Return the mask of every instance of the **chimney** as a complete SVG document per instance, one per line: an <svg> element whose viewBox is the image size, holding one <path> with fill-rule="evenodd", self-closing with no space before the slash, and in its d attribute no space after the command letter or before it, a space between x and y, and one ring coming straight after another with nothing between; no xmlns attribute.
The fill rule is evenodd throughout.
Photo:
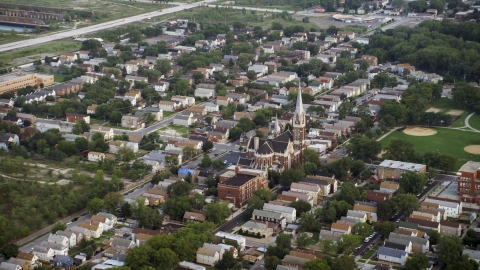
<svg viewBox="0 0 480 270"><path fill-rule="evenodd" d="M235 174L239 174L239 168L237 165L235 168Z"/></svg>
<svg viewBox="0 0 480 270"><path fill-rule="evenodd" d="M260 138L256 137L254 139L254 150L258 150L259 146L259 139Z"/></svg>

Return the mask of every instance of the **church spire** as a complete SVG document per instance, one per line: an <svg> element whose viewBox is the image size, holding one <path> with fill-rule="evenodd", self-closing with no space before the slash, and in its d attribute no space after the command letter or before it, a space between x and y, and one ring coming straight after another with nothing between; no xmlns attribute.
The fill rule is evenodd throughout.
<svg viewBox="0 0 480 270"><path fill-rule="evenodd" d="M278 115L276 115L276 117L274 129L274 134L277 135L281 133L281 131L278 120Z"/></svg>
<svg viewBox="0 0 480 270"><path fill-rule="evenodd" d="M305 113L303 107L302 97L301 90L300 79L299 82L298 91L296 105L295 114L299 114L300 115Z"/></svg>

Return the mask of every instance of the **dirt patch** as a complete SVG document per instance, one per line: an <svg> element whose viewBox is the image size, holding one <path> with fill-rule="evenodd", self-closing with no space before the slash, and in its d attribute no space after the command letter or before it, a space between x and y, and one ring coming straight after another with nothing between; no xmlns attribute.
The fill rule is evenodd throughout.
<svg viewBox="0 0 480 270"><path fill-rule="evenodd" d="M377 156L377 158L382 158L383 156L387 151L386 150L382 150L381 153L380 152Z"/></svg>
<svg viewBox="0 0 480 270"><path fill-rule="evenodd" d="M464 148L464 152L465 151L472 154L480 155L480 145L469 145Z"/></svg>
<svg viewBox="0 0 480 270"><path fill-rule="evenodd" d="M178 137L182 137L182 134L172 129L168 128L167 129L161 130L159 130L159 133L165 135L165 136Z"/></svg>
<svg viewBox="0 0 480 270"><path fill-rule="evenodd" d="M461 115L464 111L465 110L450 110L445 113L453 116L457 116Z"/></svg>
<svg viewBox="0 0 480 270"><path fill-rule="evenodd" d="M432 112L436 113L441 112L441 109L433 107L429 108L426 112Z"/></svg>
<svg viewBox="0 0 480 270"><path fill-rule="evenodd" d="M415 136L431 136L436 134L437 132L436 130L428 128L417 127L413 127L411 128L406 128L403 132L408 135Z"/></svg>

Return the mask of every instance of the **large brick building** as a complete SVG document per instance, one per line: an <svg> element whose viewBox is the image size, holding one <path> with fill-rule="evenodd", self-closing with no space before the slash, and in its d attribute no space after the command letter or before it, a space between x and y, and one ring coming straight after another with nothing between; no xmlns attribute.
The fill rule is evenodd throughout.
<svg viewBox="0 0 480 270"><path fill-rule="evenodd" d="M21 88L24 88L28 86L33 86L43 84L44 87L50 85L54 83L53 75L38 75L34 73L25 73L20 72L16 73L11 73L6 75L0 76L0 93L15 91Z"/></svg>
<svg viewBox="0 0 480 270"><path fill-rule="evenodd" d="M480 204L480 162L469 161L463 165L459 170L458 174L457 191L458 195L462 196L461 201L466 202Z"/></svg>
<svg viewBox="0 0 480 270"><path fill-rule="evenodd" d="M218 185L218 197L223 200L227 200L234 204L238 208L242 207L247 201L249 199L253 196L255 191L262 188L268 188L268 182L267 178L266 171L247 169L242 169L238 167L235 167L235 171L228 171L220 176L220 181Z"/></svg>
<svg viewBox="0 0 480 270"><path fill-rule="evenodd" d="M405 172L409 171L417 173L426 173L426 165L399 161L388 160L384 160L377 168L377 173L378 177L382 180L391 178L396 179L400 179L401 174Z"/></svg>
<svg viewBox="0 0 480 270"><path fill-rule="evenodd" d="M291 120L292 128L292 132L288 130L280 134L281 130L277 119L275 123L275 127L271 136L274 138L266 139L261 139L257 137L250 138L247 144L247 159L251 159L253 168L263 169L267 168L271 170L282 171L291 168L295 162L301 162L302 160L303 153L306 147L305 139L306 137L306 118L302 100L301 91L298 92L296 107L295 112Z"/></svg>

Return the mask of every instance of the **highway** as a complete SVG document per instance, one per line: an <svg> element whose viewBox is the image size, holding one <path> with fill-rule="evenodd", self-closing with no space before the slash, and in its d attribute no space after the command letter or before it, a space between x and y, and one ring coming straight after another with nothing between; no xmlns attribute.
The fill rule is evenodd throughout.
<svg viewBox="0 0 480 270"><path fill-rule="evenodd" d="M0 52L4 52L8 51L37 45L58 40L64 39L87 34L107 29L129 24L150 18L174 13L176 12L201 6L205 3L213 2L215 0L206 0L201 2L186 4L164 9L162 11L158 10L151 12L116 20L90 26L82 28L60 32L45 36L32 39L9 43L8 44L0 45Z"/></svg>

